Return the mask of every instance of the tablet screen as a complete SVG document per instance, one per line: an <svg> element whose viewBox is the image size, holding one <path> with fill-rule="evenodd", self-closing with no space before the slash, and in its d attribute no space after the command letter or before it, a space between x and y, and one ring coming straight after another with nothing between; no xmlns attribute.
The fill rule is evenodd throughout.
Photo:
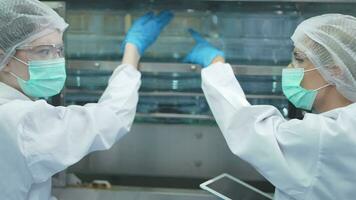
<svg viewBox="0 0 356 200"><path fill-rule="evenodd" d="M225 174L213 179L206 182L201 185L202 188L224 199L241 200L271 200L272 198L267 194L235 178Z"/></svg>

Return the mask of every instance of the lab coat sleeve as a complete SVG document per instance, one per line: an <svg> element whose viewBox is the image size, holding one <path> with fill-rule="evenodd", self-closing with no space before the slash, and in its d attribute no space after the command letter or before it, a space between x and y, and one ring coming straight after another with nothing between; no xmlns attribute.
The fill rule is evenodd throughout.
<svg viewBox="0 0 356 200"><path fill-rule="evenodd" d="M254 167L267 179L279 189L293 196L303 195L304 191L313 183L313 174L316 170L319 147L318 145L320 129L314 123L318 121L317 115L308 115L306 120L293 120L287 121L275 107L271 106L251 106L247 101L244 93L235 77L230 64L216 63L202 70L202 87L207 100L219 127L223 134L231 151L236 155L249 163Z"/></svg>
<svg viewBox="0 0 356 200"><path fill-rule="evenodd" d="M138 92L141 82L140 78L141 74L130 65L120 65L114 72L109 81L108 87L104 92L98 103L94 103L83 106L54 107L41 100L32 102L28 111L21 123L23 127L23 132L20 139L22 143L22 150L27 159L29 168L36 183L45 181L58 172L77 162L90 152L109 149L113 144L129 131L134 119L138 98Z"/></svg>

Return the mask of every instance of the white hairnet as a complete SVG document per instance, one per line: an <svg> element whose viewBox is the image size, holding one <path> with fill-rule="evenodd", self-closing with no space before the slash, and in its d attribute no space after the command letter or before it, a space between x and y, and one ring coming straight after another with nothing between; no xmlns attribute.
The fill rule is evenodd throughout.
<svg viewBox="0 0 356 200"><path fill-rule="evenodd" d="M66 29L68 25L54 10L37 0L0 0L0 70L6 65L10 57L14 54L17 47L32 42L32 41L50 33L57 29L62 32Z"/></svg>
<svg viewBox="0 0 356 200"><path fill-rule="evenodd" d="M326 81L336 86L337 90L345 97L351 101L356 103L356 18L348 15L334 14L327 14L311 18L302 22L297 28L292 37L295 47L305 53L309 59L319 71Z"/></svg>

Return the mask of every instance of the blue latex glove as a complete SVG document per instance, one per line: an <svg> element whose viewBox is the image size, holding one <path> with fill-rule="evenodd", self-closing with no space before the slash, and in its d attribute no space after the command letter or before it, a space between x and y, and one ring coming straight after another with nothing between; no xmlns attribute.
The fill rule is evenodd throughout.
<svg viewBox="0 0 356 200"><path fill-rule="evenodd" d="M211 64L214 59L218 56L224 57L225 58L224 52L216 48L203 38L199 33L192 29L188 30L196 42L196 44L190 52L185 58L182 62L198 64L202 66L204 68Z"/></svg>
<svg viewBox="0 0 356 200"><path fill-rule="evenodd" d="M128 43L134 44L137 47L140 54L142 56L147 48L154 43L157 38L164 27L170 22L174 15L171 11L163 11L156 15L152 12L146 14L135 21L132 26L129 30L122 44L122 50L124 50L125 45Z"/></svg>

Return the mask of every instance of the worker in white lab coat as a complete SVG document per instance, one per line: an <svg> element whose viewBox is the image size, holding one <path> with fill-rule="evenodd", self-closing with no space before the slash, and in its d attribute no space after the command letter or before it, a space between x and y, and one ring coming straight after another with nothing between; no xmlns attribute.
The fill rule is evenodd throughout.
<svg viewBox="0 0 356 200"><path fill-rule="evenodd" d="M191 33L198 43L186 58L186 62L202 64L202 88L219 127L223 134L232 153L248 162L276 187L274 200L350 200L356 198L356 103L356 38L356 17L337 14L327 14L307 19L299 25L292 37L294 44L293 61L289 68L284 69L282 75L282 88L285 95L296 107L314 112L306 114L302 120L286 120L275 107L268 105L250 105L239 83L235 78L232 68L225 61L223 52L213 47L195 32Z"/></svg>
<svg viewBox="0 0 356 200"><path fill-rule="evenodd" d="M55 107L49 104L44 100L35 100L41 97L48 97L58 94L63 87L66 78L62 36L67 26L63 19L47 6L36 0L0 0L0 178L0 200L46 200L50 199L51 183L51 176L77 162L90 152L108 149L129 131L133 121L138 100L138 90L140 86L140 73L137 68L140 57L144 52L156 39L161 31L174 15L166 10L158 15L149 13L137 20L129 31L122 46L124 53L122 65L118 66L111 77L108 86L98 102L81 106Z"/></svg>

